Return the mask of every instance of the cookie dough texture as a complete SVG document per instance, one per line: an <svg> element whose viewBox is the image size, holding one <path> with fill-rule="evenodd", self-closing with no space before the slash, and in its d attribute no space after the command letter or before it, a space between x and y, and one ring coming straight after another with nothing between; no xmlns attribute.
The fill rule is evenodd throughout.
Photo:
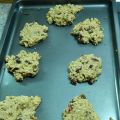
<svg viewBox="0 0 120 120"><path fill-rule="evenodd" d="M38 72L39 68L38 69L39 61L41 57L37 52L27 52L23 50L21 50L20 53L15 56L14 55L8 56L6 58L6 66L9 72L13 74L16 80L19 81L23 80L23 78L27 77L31 77L35 76Z"/></svg>
<svg viewBox="0 0 120 120"><path fill-rule="evenodd" d="M70 102L68 106L65 110L63 114L63 120L100 120L98 116L95 111L94 111L92 106L84 95L81 95L76 97L71 101Z"/></svg>
<svg viewBox="0 0 120 120"><path fill-rule="evenodd" d="M87 19L82 22L81 22L74 26L74 27L71 33L78 41L79 42L85 44L92 43L94 45L98 45L98 43L102 42L104 36L103 29L102 29L100 21L96 18L89 18L91 19Z"/></svg>
<svg viewBox="0 0 120 120"><path fill-rule="evenodd" d="M20 44L26 47L31 47L43 40L45 40L48 36L48 27L44 25L41 25L36 22L31 22L33 23L26 23L24 27L20 32L20 36L21 40L20 39Z"/></svg>
<svg viewBox="0 0 120 120"><path fill-rule="evenodd" d="M84 82L93 83L97 80L98 76L101 74L102 70L102 62L101 58L96 57L94 54L86 54L88 55L83 55L79 58L76 60L71 62L68 67L68 76L70 79L71 83L76 84L77 82L80 83Z"/></svg>
<svg viewBox="0 0 120 120"><path fill-rule="evenodd" d="M56 5L55 7L51 8L50 9L48 12L46 18L47 16L47 20L49 24L53 24L53 23L59 26L63 26L72 24L74 19L76 18L76 13L80 12L83 8L84 7L80 5L66 4L64 5Z"/></svg>
<svg viewBox="0 0 120 120"><path fill-rule="evenodd" d="M31 97L25 96L7 96L4 101L1 101L0 104L0 120L37 120L37 117L35 115L36 112L35 111L41 102L41 98L37 96L33 97L32 95Z"/></svg>

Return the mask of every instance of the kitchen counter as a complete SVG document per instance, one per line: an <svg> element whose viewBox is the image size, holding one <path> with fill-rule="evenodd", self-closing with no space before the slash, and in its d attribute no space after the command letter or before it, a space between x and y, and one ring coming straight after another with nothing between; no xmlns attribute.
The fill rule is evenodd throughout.
<svg viewBox="0 0 120 120"><path fill-rule="evenodd" d="M0 3L0 39L1 41L1 36L4 28L4 24L5 25L8 14L11 7L11 4L4 4Z"/></svg>

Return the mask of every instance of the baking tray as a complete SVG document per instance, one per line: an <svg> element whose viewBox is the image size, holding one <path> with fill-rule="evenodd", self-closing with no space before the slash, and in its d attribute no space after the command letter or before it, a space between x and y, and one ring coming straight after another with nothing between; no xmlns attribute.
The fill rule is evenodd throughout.
<svg viewBox="0 0 120 120"><path fill-rule="evenodd" d="M98 114L101 120L108 120L110 116L115 120L120 120L119 105L119 72L120 68L119 63L119 34L118 22L116 9L114 1L102 0L76 0L69 0L69 2L64 0L61 1L59 0L54 1L50 0L20 0L13 3L3 34L2 39L0 45L0 78L1 82L0 91L0 99L3 100L5 96L12 95L26 95L31 96L38 95L42 97L42 103L37 111L37 115L38 119L45 120L58 120L62 119L62 113L70 100L79 94L84 93L92 104L95 110ZM67 67L70 61L77 59L80 55L92 53L102 58L103 62L103 70L97 82L92 85L88 85L87 83L79 84L76 86L71 85L67 77ZM6 55L16 54L23 49L29 51L36 51L40 53L42 57L40 64L40 69L38 75L34 78L26 78L22 83L16 82L12 75L7 72L4 61ZM90 45L86 45L78 44L74 38L69 34L75 24L87 18L92 18L90 17L95 17L99 19L104 29L104 34L105 36L103 42L97 46ZM81 4L84 6L84 10L78 14L77 13L77 18L71 26L62 27L58 27L54 25L49 25L46 20L45 16L49 8L57 4L64 4L67 3ZM49 34L48 39L41 43L31 48L25 48L19 45L19 35L20 31L23 27L26 22L32 22L36 21L39 23L47 25L49 28Z"/></svg>

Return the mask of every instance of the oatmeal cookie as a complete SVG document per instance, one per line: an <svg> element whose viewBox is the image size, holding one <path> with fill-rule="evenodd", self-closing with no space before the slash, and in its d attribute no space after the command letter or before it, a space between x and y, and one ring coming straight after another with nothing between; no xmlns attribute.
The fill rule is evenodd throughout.
<svg viewBox="0 0 120 120"><path fill-rule="evenodd" d="M100 120L98 116L95 111L94 111L92 106L89 102L85 96L86 95L82 95L78 96L73 99L70 102L68 106L65 110L63 114L63 120Z"/></svg>
<svg viewBox="0 0 120 120"><path fill-rule="evenodd" d="M8 56L6 58L6 66L9 72L13 74L16 80L19 81L23 80L23 78L27 77L31 77L35 76L38 72L39 68L38 69L39 61L41 57L37 52L32 52L34 53L30 52L27 52L23 50L21 50L20 53L15 56L14 55Z"/></svg>
<svg viewBox="0 0 120 120"><path fill-rule="evenodd" d="M44 25L41 25L36 22L31 22L33 23L26 23L24 27L20 32L20 36L21 40L20 39L20 44L26 47L31 47L43 40L45 40L48 36L48 27Z"/></svg>
<svg viewBox="0 0 120 120"><path fill-rule="evenodd" d="M74 26L74 27L71 33L78 41L79 42L85 44L92 43L94 45L98 45L98 43L102 42L104 36L103 29L102 29L100 21L96 18L89 18L91 19L87 19L82 22L81 22Z"/></svg>
<svg viewBox="0 0 120 120"><path fill-rule="evenodd" d="M102 62L101 58L99 58L92 54L86 54L88 55L83 55L79 58L76 60L71 62L68 67L68 76L70 79L71 83L76 84L77 82L80 83L84 82L93 83L97 80L98 76L101 74L102 70Z"/></svg>
<svg viewBox="0 0 120 120"><path fill-rule="evenodd" d="M46 18L47 16L47 20L49 24L53 24L53 23L59 26L63 26L72 24L74 19L76 18L76 13L80 12L83 8L84 7L80 5L66 4L64 5L56 5L55 7L51 8L50 9L48 12Z"/></svg>
<svg viewBox="0 0 120 120"><path fill-rule="evenodd" d="M6 100L1 101L0 104L0 120L37 120L37 117L35 116L36 110L39 105L41 102L41 98L38 96L33 97L32 95L31 97L25 96L8 96L4 99Z"/></svg>

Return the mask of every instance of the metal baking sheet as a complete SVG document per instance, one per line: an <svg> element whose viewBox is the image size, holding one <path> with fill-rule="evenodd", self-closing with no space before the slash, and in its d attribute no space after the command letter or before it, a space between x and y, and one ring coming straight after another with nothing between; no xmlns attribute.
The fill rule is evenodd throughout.
<svg viewBox="0 0 120 120"><path fill-rule="evenodd" d="M26 95L31 96L38 95L42 97L42 103L37 111L37 115L38 119L45 120L62 120L62 113L70 100L76 96L84 93L92 104L95 110L98 114L101 120L108 120L110 116L115 120L120 120L119 105L119 50L119 36L118 21L116 12L115 7L115 3L107 0L79 0L77 1L73 0L69 0L69 3L80 4L84 5L84 10L77 14L77 18L71 26L62 27L58 27L54 25L49 25L46 20L46 14L49 8L57 4L63 4L68 3L68 1L62 0L63 1L58 0L54 1L50 0L21 0L14 2L12 7L5 27L0 45L0 79L1 83L0 90L0 99L3 100L5 96L16 95ZM92 85L88 85L87 83L79 84L76 86L71 85L67 77L67 67L70 61L77 59L80 55L92 53L102 58L103 62L103 70L97 82ZM22 83L16 82L13 76L9 74L5 66L4 59L6 55L16 54L23 49L29 51L36 51L40 53L42 57L40 64L40 69L38 75L34 78L26 78ZM104 34L105 36L103 42L97 46L90 45L83 45L77 43L73 36L70 35L70 32L75 24L87 18L92 18L90 17L95 17L99 19L104 29ZM48 39L31 48L25 48L19 45L19 35L20 31L23 27L26 22L32 22L37 21L38 23L47 25L49 28L49 34Z"/></svg>

